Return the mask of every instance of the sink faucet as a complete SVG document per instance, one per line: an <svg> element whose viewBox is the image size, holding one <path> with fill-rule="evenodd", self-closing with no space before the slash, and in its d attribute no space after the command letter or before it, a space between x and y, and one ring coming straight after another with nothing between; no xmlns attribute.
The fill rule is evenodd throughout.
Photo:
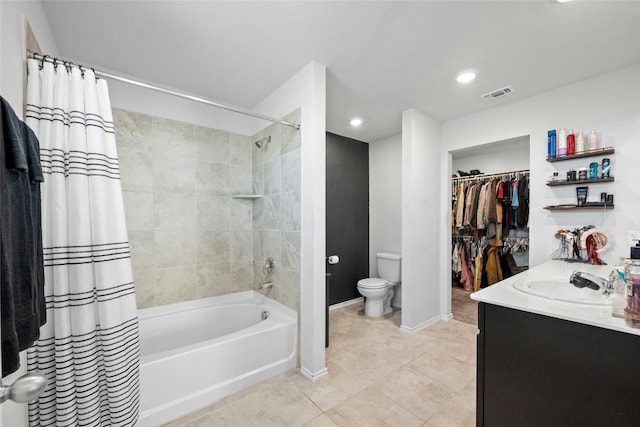
<svg viewBox="0 0 640 427"><path fill-rule="evenodd" d="M607 295L611 294L613 292L615 281L605 279L594 275L589 273L576 271L570 276L570 283L579 288L587 287L597 291L602 289L604 294Z"/></svg>

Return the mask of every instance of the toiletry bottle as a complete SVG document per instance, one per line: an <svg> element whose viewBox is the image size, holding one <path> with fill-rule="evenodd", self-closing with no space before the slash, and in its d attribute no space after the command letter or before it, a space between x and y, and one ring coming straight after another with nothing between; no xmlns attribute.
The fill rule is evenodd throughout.
<svg viewBox="0 0 640 427"><path fill-rule="evenodd" d="M563 127L558 130L557 137L557 155L560 156L566 156L567 154L567 142L566 131Z"/></svg>
<svg viewBox="0 0 640 427"><path fill-rule="evenodd" d="M590 180L594 180L598 178L598 163L596 162L591 162L589 165L589 178Z"/></svg>
<svg viewBox="0 0 640 427"><path fill-rule="evenodd" d="M548 133L548 157L551 158L555 158L556 156L556 131L555 129L553 130L549 130Z"/></svg>
<svg viewBox="0 0 640 427"><path fill-rule="evenodd" d="M583 131L579 131L579 132L576 138L576 145L575 149L576 153L580 153L584 151L585 150L585 146L584 135Z"/></svg>
<svg viewBox="0 0 640 427"><path fill-rule="evenodd" d="M588 149L591 150L595 150L598 148L597 139L597 135L595 131L591 131L591 132L588 136Z"/></svg>
<svg viewBox="0 0 640 427"><path fill-rule="evenodd" d="M614 267L609 277L609 282L613 283L613 287L611 296L612 302L612 315L615 317L624 317L624 310L626 306L626 285L624 277L624 274L626 262L621 259L621 264Z"/></svg>
<svg viewBox="0 0 640 427"><path fill-rule="evenodd" d="M610 159L608 158L603 158L602 163L602 178L604 179L609 178L610 174Z"/></svg>
<svg viewBox="0 0 640 427"><path fill-rule="evenodd" d="M569 130L568 134L567 135L567 155L574 155L576 152L575 139L575 135L573 130Z"/></svg>
<svg viewBox="0 0 640 427"><path fill-rule="evenodd" d="M588 172L586 167L581 167L583 168L579 168L578 173L578 179L581 180L586 180L588 176Z"/></svg>
<svg viewBox="0 0 640 427"><path fill-rule="evenodd" d="M625 267L626 291L627 302L625 310L625 316L627 323L633 327L640 327L640 260L634 260Z"/></svg>

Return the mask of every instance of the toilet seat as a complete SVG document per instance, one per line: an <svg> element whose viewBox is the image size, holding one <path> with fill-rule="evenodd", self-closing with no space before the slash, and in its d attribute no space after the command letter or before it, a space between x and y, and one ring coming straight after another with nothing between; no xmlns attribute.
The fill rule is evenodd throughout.
<svg viewBox="0 0 640 427"><path fill-rule="evenodd" d="M386 287L388 283L386 280L379 278L367 278L359 281L358 282L358 286L359 286L366 289L371 289L382 288Z"/></svg>

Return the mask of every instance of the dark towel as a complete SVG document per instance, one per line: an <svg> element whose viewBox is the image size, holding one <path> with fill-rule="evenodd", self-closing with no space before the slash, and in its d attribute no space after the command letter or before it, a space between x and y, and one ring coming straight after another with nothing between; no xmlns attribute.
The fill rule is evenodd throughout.
<svg viewBox="0 0 640 427"><path fill-rule="evenodd" d="M2 373L3 377L17 370L19 366L19 352L31 346L39 336L39 328L46 322L46 312L44 294L44 271L43 267L40 192L40 182L44 181L39 159L39 143L33 131L19 119L9 104L0 96L0 144L0 219L0 299L2 347Z"/></svg>

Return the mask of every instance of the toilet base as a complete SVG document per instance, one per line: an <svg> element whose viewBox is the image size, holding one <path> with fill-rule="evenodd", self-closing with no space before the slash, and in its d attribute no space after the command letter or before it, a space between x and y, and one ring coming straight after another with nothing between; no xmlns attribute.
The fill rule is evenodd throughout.
<svg viewBox="0 0 640 427"><path fill-rule="evenodd" d="M370 317L381 317L386 315L392 313L393 310L390 304L392 298L394 294L393 286L387 286L384 296L375 298L371 297L365 297L365 308L364 312L365 316Z"/></svg>
<svg viewBox="0 0 640 427"><path fill-rule="evenodd" d="M365 298L365 307L364 312L365 316L370 317L381 317L386 314L384 308L384 299L377 299Z"/></svg>

